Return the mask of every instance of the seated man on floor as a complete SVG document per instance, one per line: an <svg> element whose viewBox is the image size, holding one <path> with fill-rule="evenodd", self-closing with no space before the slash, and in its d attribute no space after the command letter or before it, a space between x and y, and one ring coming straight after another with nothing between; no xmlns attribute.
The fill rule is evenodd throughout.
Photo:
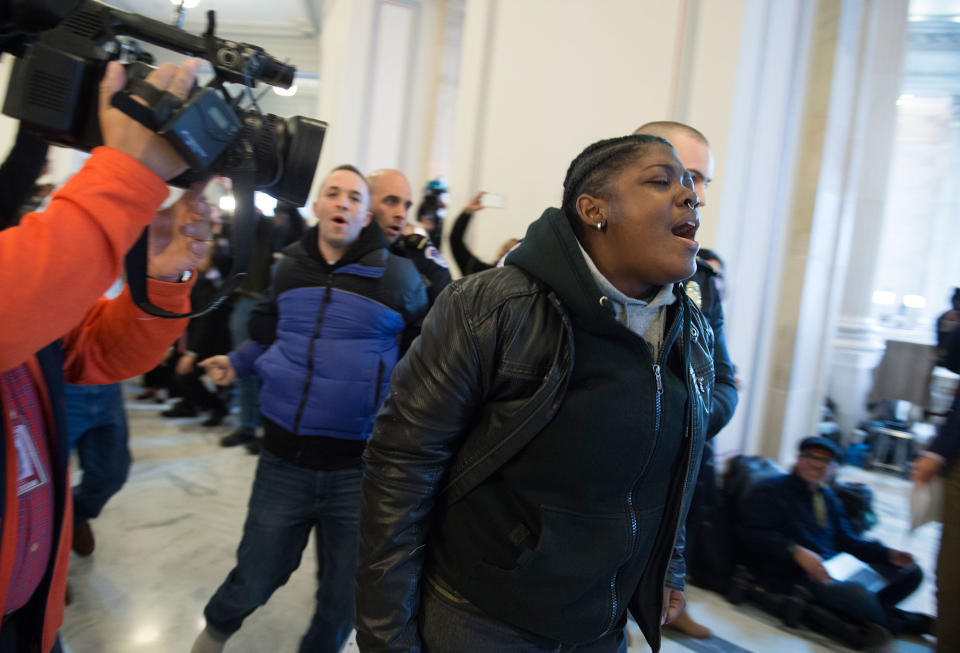
<svg viewBox="0 0 960 653"><path fill-rule="evenodd" d="M893 634L923 634L930 631L932 619L928 616L904 611L894 607L921 585L923 574L910 553L889 548L878 541L861 539L852 532L838 497L824 483L831 478L841 451L831 440L821 437L809 437L800 442L799 456L792 472L757 482L745 501L743 540L744 550L753 562L751 568L770 589L786 590L796 585L804 586L818 603L835 613L856 622L877 624ZM847 552L869 565L888 582L876 592L855 581L833 579L823 563L841 552Z"/></svg>

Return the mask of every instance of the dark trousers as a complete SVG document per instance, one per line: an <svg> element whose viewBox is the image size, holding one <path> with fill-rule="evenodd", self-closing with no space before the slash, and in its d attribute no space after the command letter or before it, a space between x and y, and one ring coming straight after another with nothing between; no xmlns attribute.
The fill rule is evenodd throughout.
<svg viewBox="0 0 960 653"><path fill-rule="evenodd" d="M700 524L711 510L718 502L718 491L716 481L714 455L714 449L711 440L707 440L704 445L698 475L685 522L685 555L688 570L694 578L698 577L694 571L698 565L699 544L698 537Z"/></svg>
<svg viewBox="0 0 960 653"><path fill-rule="evenodd" d="M879 624L894 634L900 633L903 627L900 618L900 612L895 606L918 588L922 581L923 573L917 565L900 568L889 565L874 565L875 569L888 581L887 585L877 592L872 592L860 583L849 581L823 584L808 582L807 586L818 603L831 610L856 622L870 622Z"/></svg>
<svg viewBox="0 0 960 653"><path fill-rule="evenodd" d="M205 371L197 365L190 374L184 375L175 374L173 380L173 388L176 394L182 398L186 405L192 408L204 411L221 411L226 412L226 405L218 392L209 390L200 380Z"/></svg>
<svg viewBox="0 0 960 653"><path fill-rule="evenodd" d="M937 597L938 613L937 636L937 651L941 653L960 651L960 517L960 461L955 461L950 468L944 480L943 527L937 563ZM954 411L958 409L955 403Z"/></svg>
<svg viewBox="0 0 960 653"><path fill-rule="evenodd" d="M17 611L3 617L3 621L0 627L0 653L31 653L33 645L39 638L39 633L33 632L33 629L21 627L20 611ZM58 637L50 653L62 653L61 643Z"/></svg>
<svg viewBox="0 0 960 653"><path fill-rule="evenodd" d="M259 377L254 374L237 379L234 384L236 389L237 402L240 408L239 423L239 429L254 432L260 425L259 394L262 383ZM232 340L235 347L239 348L241 344L250 339L248 326L252 310L260 300L250 297L238 295L235 299L233 308L230 317L230 328Z"/></svg>
<svg viewBox="0 0 960 653"><path fill-rule="evenodd" d="M505 623L484 614L470 604L447 593L425 580L421 582L421 601L419 617L419 627L424 653L483 653L496 651L502 653L626 653L627 646L621 626L594 642L577 645L539 643L532 641L531 636Z"/></svg>
<svg viewBox="0 0 960 653"><path fill-rule="evenodd" d="M299 565L311 531L315 531L318 565L318 582L315 611L309 628L300 645L300 653L336 653L352 632L354 617L354 578L356 569L357 537L362 471L359 466L335 471L318 471L292 465L265 450L261 452L241 541L237 553L237 564L203 610L213 636L224 640L237 631L246 617L267 601L274 591L283 585Z"/></svg>
<svg viewBox="0 0 960 653"><path fill-rule="evenodd" d="M71 447L77 450L83 475L80 483L73 488L74 506L74 524L81 524L98 516L108 500L119 491L126 481L131 463L131 457L128 446L128 429L121 384L80 386L67 384L65 389L69 438Z"/></svg>

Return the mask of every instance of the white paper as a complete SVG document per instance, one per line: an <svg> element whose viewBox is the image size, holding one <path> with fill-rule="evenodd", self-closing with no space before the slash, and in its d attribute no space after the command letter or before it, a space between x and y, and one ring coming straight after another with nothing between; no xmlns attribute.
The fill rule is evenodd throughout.
<svg viewBox="0 0 960 653"><path fill-rule="evenodd" d="M944 489L943 484L943 479L938 476L926 483L914 485L910 498L911 518L911 531L931 521L942 522Z"/></svg>
<svg viewBox="0 0 960 653"><path fill-rule="evenodd" d="M860 583L872 591L877 591L886 585L886 581L871 567L851 554L845 552L841 552L823 562L824 567L832 579L839 581L851 581Z"/></svg>

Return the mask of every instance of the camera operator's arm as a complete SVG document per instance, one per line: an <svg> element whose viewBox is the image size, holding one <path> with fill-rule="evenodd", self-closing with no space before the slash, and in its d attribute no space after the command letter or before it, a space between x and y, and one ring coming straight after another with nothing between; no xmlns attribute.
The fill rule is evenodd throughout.
<svg viewBox="0 0 960 653"><path fill-rule="evenodd" d="M64 337L65 362L64 371L68 382L87 384L102 384L124 379L149 370L159 361L167 347L178 337L186 325L187 319L170 320L150 318L134 305L129 296L129 290L114 300L101 300L85 317L82 323ZM200 234L210 231L209 208L198 196L199 190L190 190L170 207L159 212L151 227L148 292L154 304L175 312L190 311L189 293L193 284L175 282L182 272L196 267L209 250L209 243L199 241L184 234L187 227Z"/></svg>
<svg viewBox="0 0 960 653"><path fill-rule="evenodd" d="M123 85L123 70L111 64L101 85L101 115L104 138L109 147L97 148L81 170L53 198L46 212L27 215L19 226L0 232L0 355L0 371L11 368L79 324L90 309L120 274L124 256L142 231L157 215L157 210L168 192L159 174L170 176L184 169L185 164L162 139L108 104L113 92ZM150 74L146 81L184 97L195 75L196 63L188 61L178 68L169 63ZM176 306L186 306L186 289L176 289L177 297ZM186 224L184 236L193 236L193 224ZM168 276L172 271L167 265L156 273ZM173 300L156 295L153 303ZM182 320L172 323L182 329Z"/></svg>

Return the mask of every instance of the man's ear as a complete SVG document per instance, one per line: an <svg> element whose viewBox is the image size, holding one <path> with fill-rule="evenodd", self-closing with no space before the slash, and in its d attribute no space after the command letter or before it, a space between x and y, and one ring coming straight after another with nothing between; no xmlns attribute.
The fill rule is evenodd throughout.
<svg viewBox="0 0 960 653"><path fill-rule="evenodd" d="M576 206L579 219L585 228L596 231L598 223L605 225L608 218L607 203L604 199L584 193L579 196L576 201Z"/></svg>
<svg viewBox="0 0 960 653"><path fill-rule="evenodd" d="M316 200L315 200L312 206L313 214L315 218L319 217L318 211L319 207L319 199L318 199Z"/></svg>
<svg viewBox="0 0 960 653"><path fill-rule="evenodd" d="M364 227L367 227L370 223L373 217L373 215L372 211L367 210L365 218L363 224Z"/></svg>

